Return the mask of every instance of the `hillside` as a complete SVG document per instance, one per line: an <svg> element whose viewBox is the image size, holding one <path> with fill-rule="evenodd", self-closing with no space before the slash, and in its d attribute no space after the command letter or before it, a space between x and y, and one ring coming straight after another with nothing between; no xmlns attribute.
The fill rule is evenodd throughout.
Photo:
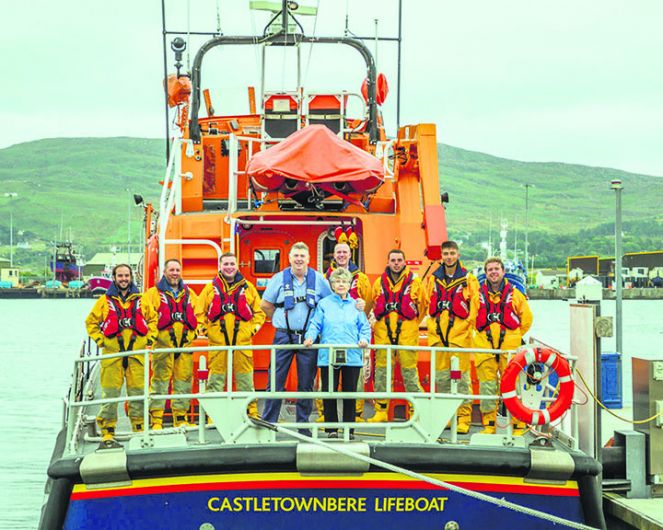
<svg viewBox="0 0 663 530"><path fill-rule="evenodd" d="M621 177L625 186L623 197L625 227L632 226L638 237L649 238L647 242L626 241L626 252L631 244L656 244L663 249L663 214L660 207L663 196L663 178L632 174L617 170L556 163L535 163L515 161L444 145L440 145L440 177L442 190L449 192L448 219L451 235L465 242L465 254L481 254L480 242L487 239L491 215L494 238L501 215L507 218L513 236L524 227L524 183L533 184L529 194L530 251L540 255L544 263L560 260L577 242L584 250L587 239L577 236L581 230L594 230L595 244L604 246L610 242L610 224L614 216L614 193L609 190L609 181ZM52 240L62 224L66 232L70 226L75 240L83 245L84 253L89 256L113 243L126 244L128 207L131 199L132 235L135 242L139 236L141 209L134 207L130 194L141 194L148 200L157 200L165 165L164 140L129 138L72 138L41 140L17 145L0 150L0 226L1 256L6 254L10 208L13 213L15 230L24 232L17 240ZM26 249L17 249L18 262L43 263L43 258ZM10 199L2 196L7 192L18 193L17 197ZM555 252L547 256L545 252L553 244ZM555 240L566 237L565 243Z"/></svg>

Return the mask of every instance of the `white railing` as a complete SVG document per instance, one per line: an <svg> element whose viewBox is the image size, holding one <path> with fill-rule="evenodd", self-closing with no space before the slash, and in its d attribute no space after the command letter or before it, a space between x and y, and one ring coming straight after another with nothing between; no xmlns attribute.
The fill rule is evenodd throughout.
<svg viewBox="0 0 663 530"><path fill-rule="evenodd" d="M176 399L198 399L202 409L214 419L214 425L221 434L225 443L276 443L274 431L255 427L246 414L246 406L255 399L329 399L330 395L335 399L392 399L405 400L412 406L413 414L407 421L362 424L337 422L279 423L285 427L311 429L316 438L320 427L343 428L347 438L350 427L365 430L385 429L385 441L390 442L435 443L447 422L451 422L451 443L457 443L456 410L464 400L497 400L499 395L458 394L457 381L452 380L451 393L436 393L435 369L437 354L445 352L466 356L478 350L413 346L369 345L366 349L386 350L387 361L386 380L391 382L393 373L392 350L430 351L430 391L421 393L405 392L328 392L323 389L318 392L276 392L276 351L281 350L303 349L303 346L284 345L214 346L137 351L81 357L74 362L74 381L66 405L67 439L66 454L76 454L81 442L85 441L84 429L85 409L106 403L143 402L143 423L146 430L142 433L118 433L118 438L141 438L143 447L151 446L149 438L156 433L150 430L149 404L151 400ZM234 350L270 351L270 391L240 392L235 391L161 395L149 394L149 356L154 353L227 351L226 382L232 382ZM144 356L144 390L142 395L94 399L95 377L84 382L80 376L83 364L130 356ZM577 421L571 421L571 430L562 441L573 447L577 447ZM201 411L198 424L199 441L207 444L205 418ZM335 349L357 348L357 345L313 345L312 349L326 348ZM481 353L512 355L514 351L494 350L481 350ZM98 440L94 437L87 437L88 442ZM169 429L158 434L167 434ZM544 402L553 398L543 398Z"/></svg>
<svg viewBox="0 0 663 530"><path fill-rule="evenodd" d="M159 204L159 229L158 233L159 243L159 274L163 274L167 245L205 245L213 247L217 255L217 262L223 252L222 248L214 241L206 239L167 239L166 234L173 209L177 216L182 213L182 179L190 180L194 177L190 172L182 173L181 168L181 144L186 144L185 156L190 157L194 156L193 141L179 138L174 138L171 145L170 155L163 181ZM231 225L230 251L234 251L234 225ZM208 283L202 280L190 280L185 283L194 284ZM235 148L235 160L237 154Z"/></svg>

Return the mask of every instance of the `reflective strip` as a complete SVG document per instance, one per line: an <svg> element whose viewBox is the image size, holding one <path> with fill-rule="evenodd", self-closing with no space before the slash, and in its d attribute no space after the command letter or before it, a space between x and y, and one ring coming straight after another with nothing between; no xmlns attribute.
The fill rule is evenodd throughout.
<svg viewBox="0 0 663 530"><path fill-rule="evenodd" d="M533 411L532 413L531 424L536 425L540 424L539 423L539 411Z"/></svg>
<svg viewBox="0 0 663 530"><path fill-rule="evenodd" d="M536 361L536 354L533 350L529 349L528 349L525 354L526 365L530 365Z"/></svg>
<svg viewBox="0 0 663 530"><path fill-rule="evenodd" d="M549 409L543 409L541 412L545 420L543 423L548 424L546 423L550 423L550 414L548 410Z"/></svg>
<svg viewBox="0 0 663 530"><path fill-rule="evenodd" d="M573 382L573 379L571 375L567 375L569 376L564 376L559 378L559 382L562 383Z"/></svg>
<svg viewBox="0 0 663 530"><path fill-rule="evenodd" d="M553 364L557 358L557 354L553 352L554 353L551 353L548 359L545 363L548 367L552 367Z"/></svg>
<svg viewBox="0 0 663 530"><path fill-rule="evenodd" d="M508 392L502 393L502 398L506 400L511 399L517 397L517 393L515 389L513 390Z"/></svg>

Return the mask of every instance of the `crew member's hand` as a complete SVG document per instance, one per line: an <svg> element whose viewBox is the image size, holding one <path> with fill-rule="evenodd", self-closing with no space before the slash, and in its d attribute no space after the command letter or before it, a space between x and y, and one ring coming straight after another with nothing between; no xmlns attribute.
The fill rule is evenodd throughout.
<svg viewBox="0 0 663 530"><path fill-rule="evenodd" d="M364 339L362 339L358 342L358 346L360 346L362 348L366 348L368 346L368 342Z"/></svg>
<svg viewBox="0 0 663 530"><path fill-rule="evenodd" d="M313 344L313 339L305 339L303 343L304 346L309 347Z"/></svg>
<svg viewBox="0 0 663 530"><path fill-rule="evenodd" d="M366 306L366 303L364 299L360 298L358 298L356 302L356 307L358 310L363 312Z"/></svg>

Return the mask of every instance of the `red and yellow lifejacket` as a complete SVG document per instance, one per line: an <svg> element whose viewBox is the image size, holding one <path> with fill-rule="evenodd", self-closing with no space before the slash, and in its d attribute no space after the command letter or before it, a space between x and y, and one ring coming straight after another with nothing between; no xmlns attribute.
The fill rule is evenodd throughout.
<svg viewBox="0 0 663 530"><path fill-rule="evenodd" d="M428 310L430 317L434 319L436 326L436 330L440 339L445 347L449 347L449 335L454 325L455 319L459 318L463 320L468 318L470 314L470 304L469 299L465 298L463 291L467 284L467 271L460 267L457 268L456 273L449 281L443 276L444 272L444 268L442 267L434 273L434 288L429 305ZM448 319L446 332L446 336L441 328L440 317L445 311L448 312Z"/></svg>
<svg viewBox="0 0 663 530"><path fill-rule="evenodd" d="M454 280L448 283L435 277L435 288L432 294L429 306L429 315L434 318L439 317L444 311L448 311L450 316L466 319L470 313L469 300L464 296L463 291L467 283L466 277L462 277Z"/></svg>
<svg viewBox="0 0 663 530"><path fill-rule="evenodd" d="M198 323L193 307L190 303L189 287L184 286L184 295L177 300L175 298L160 290L160 295L159 318L157 326L159 330L171 329L177 321L191 330L196 330Z"/></svg>
<svg viewBox="0 0 663 530"><path fill-rule="evenodd" d="M226 289L226 285L217 275L212 282L214 290L214 296L207 315L210 322L216 322L228 313L235 315L236 319L244 321L250 321L253 316L253 312L246 299L246 281L242 276L241 281L234 283L229 293Z"/></svg>
<svg viewBox="0 0 663 530"><path fill-rule="evenodd" d="M141 297L138 295L128 298L129 305L126 309L113 297L106 295L109 310L108 314L101 326L104 335L108 338L113 338L121 334L124 329L130 329L137 335L144 336L148 334L148 326L141 309Z"/></svg>
<svg viewBox="0 0 663 530"><path fill-rule="evenodd" d="M413 320L418 318L417 304L412 300L411 293L412 281L414 277L413 273L409 272L402 282L401 289L394 293L389 287L389 279L387 271L382 274L381 281L381 293L377 299L373 310L376 319L380 320L392 312L396 312L401 320Z"/></svg>
<svg viewBox="0 0 663 530"><path fill-rule="evenodd" d="M520 319L513 307L513 298L514 286L507 282L504 282L498 302L493 302L488 288L487 281L481 287L479 291L479 308L476 323L476 329L480 332L485 332L492 346L498 350L501 346L507 329L514 330L520 328ZM499 323L500 327L500 338L497 346L494 344L491 331L491 323Z"/></svg>

